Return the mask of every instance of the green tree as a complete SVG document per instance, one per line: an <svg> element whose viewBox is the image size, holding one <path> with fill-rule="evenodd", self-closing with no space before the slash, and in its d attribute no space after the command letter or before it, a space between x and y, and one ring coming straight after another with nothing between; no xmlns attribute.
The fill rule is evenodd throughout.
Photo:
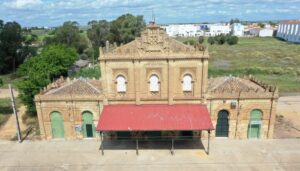
<svg viewBox="0 0 300 171"><path fill-rule="evenodd" d="M209 37L208 40L207 40L210 45L212 45L216 42L215 41L214 37Z"/></svg>
<svg viewBox="0 0 300 171"><path fill-rule="evenodd" d="M214 38L216 43L220 45L223 45L226 41L226 37L222 34L220 35L215 36L215 38Z"/></svg>
<svg viewBox="0 0 300 171"><path fill-rule="evenodd" d="M201 45L203 43L205 39L204 40L204 36L199 36L198 41Z"/></svg>
<svg viewBox="0 0 300 171"><path fill-rule="evenodd" d="M119 44L123 43L127 43L135 39L135 37L141 36L140 35L140 34L144 29L146 25L144 20L143 17L144 16L134 16L131 14L126 14L117 18L116 20L112 21L110 31L109 40L112 42L116 42Z"/></svg>
<svg viewBox="0 0 300 171"><path fill-rule="evenodd" d="M4 24L3 25L3 21L1 21L0 24L0 53L1 57L0 62L0 73L7 73L11 71L15 71L16 67L23 62L24 58L21 58L24 56L20 56L19 53L23 46L22 45L23 39L21 26L16 22L8 22Z"/></svg>
<svg viewBox="0 0 300 171"><path fill-rule="evenodd" d="M269 21L269 24L274 27L276 26L277 22L271 21Z"/></svg>
<svg viewBox="0 0 300 171"><path fill-rule="evenodd" d="M229 45L234 45L238 43L238 37L236 36L229 36L226 40Z"/></svg>
<svg viewBox="0 0 300 171"><path fill-rule="evenodd" d="M265 28L265 24L263 23L258 23L258 26L261 28Z"/></svg>
<svg viewBox="0 0 300 171"><path fill-rule="evenodd" d="M79 24L77 22L73 21L66 21L68 22L64 22L62 26L58 28L56 32L54 38L57 43L66 45L68 47L74 47L76 48L80 40Z"/></svg>
<svg viewBox="0 0 300 171"><path fill-rule="evenodd" d="M92 44L94 48L98 48L101 46L105 46L105 43L107 39L108 41L108 37L110 30L110 23L105 20L102 20L98 21L92 21L87 24L91 27L87 30L87 35Z"/></svg>
<svg viewBox="0 0 300 171"><path fill-rule="evenodd" d="M240 23L241 21L237 18L233 19L230 20L230 25L234 24L235 23Z"/></svg>
<svg viewBox="0 0 300 171"><path fill-rule="evenodd" d="M80 35L79 25L77 22L73 21L65 21L62 26L57 28L54 32L53 30L53 36L47 37L44 40L44 41L46 45L55 44L60 44L64 45L68 47L75 47L78 53L82 53L85 48L87 47L87 43L86 38Z"/></svg>
<svg viewBox="0 0 300 171"><path fill-rule="evenodd" d="M35 116L36 112L34 100L34 97L41 89L47 85L54 79L62 75L66 75L69 67L74 63L77 57L76 49L72 48L68 48L62 45L49 45L44 48L40 54L29 59L23 64L18 68L17 73L19 77L20 75L23 79L18 81L17 84L20 93L20 97L22 101L27 107L29 113Z"/></svg>

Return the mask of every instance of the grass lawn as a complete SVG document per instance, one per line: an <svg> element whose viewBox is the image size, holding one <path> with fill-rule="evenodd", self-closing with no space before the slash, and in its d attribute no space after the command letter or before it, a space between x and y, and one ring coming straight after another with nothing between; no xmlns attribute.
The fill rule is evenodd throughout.
<svg viewBox="0 0 300 171"><path fill-rule="evenodd" d="M8 88L8 84L11 83L14 89L15 88L16 90L16 86L15 85L18 79L15 74L8 74L4 75L0 75L0 77L3 81L3 85L1 86L0 87L1 88Z"/></svg>
<svg viewBox="0 0 300 171"><path fill-rule="evenodd" d="M9 98L4 98L6 99L0 99L0 127L8 120L10 116L13 112L11 105L11 102Z"/></svg>
<svg viewBox="0 0 300 171"><path fill-rule="evenodd" d="M242 76L251 74L267 83L279 86L280 92L300 92L300 44L286 43L288 42L281 41L275 38L263 38L255 37L253 38L239 38L238 44L230 46L226 44L222 45L208 45L206 40L204 44L208 47L210 55L209 64L209 76L212 77L228 75ZM189 39L193 39L198 40L195 38L178 38L178 40L183 42Z"/></svg>
<svg viewBox="0 0 300 171"><path fill-rule="evenodd" d="M45 37L48 36L48 35L50 31L49 30L39 29L37 30L31 30L31 33L37 35L38 37L38 41L41 42L42 42Z"/></svg>
<svg viewBox="0 0 300 171"><path fill-rule="evenodd" d="M13 112L12 105L11 107L11 102L10 98L0 98L0 127L7 121ZM17 108L20 107L21 103L20 99L18 98L16 98L16 106Z"/></svg>

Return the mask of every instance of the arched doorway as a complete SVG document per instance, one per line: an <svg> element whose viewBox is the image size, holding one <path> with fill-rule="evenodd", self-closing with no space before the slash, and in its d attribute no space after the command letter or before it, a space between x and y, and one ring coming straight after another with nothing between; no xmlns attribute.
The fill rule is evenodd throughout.
<svg viewBox="0 0 300 171"><path fill-rule="evenodd" d="M85 111L85 113L84 111L82 115L83 123L82 128L83 132L83 136L86 138L89 138L94 137L95 133L95 127L93 121L93 114L91 112L87 111Z"/></svg>
<svg viewBox="0 0 300 171"><path fill-rule="evenodd" d="M60 113L58 112L52 112L50 115L51 126L52 134L52 138L64 138L64 126L62 117Z"/></svg>
<svg viewBox="0 0 300 171"><path fill-rule="evenodd" d="M261 110L255 109L251 111L250 116L250 120L248 128L248 138L258 138L260 137L260 133L261 125L262 114Z"/></svg>
<svg viewBox="0 0 300 171"><path fill-rule="evenodd" d="M220 112L219 110L218 116L216 128L216 137L228 137L229 128L228 117L228 112L225 110L221 110Z"/></svg>

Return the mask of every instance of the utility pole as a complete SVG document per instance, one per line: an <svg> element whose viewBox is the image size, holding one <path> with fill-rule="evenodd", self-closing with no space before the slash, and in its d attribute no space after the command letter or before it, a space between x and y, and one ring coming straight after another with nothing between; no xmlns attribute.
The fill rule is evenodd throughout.
<svg viewBox="0 0 300 171"><path fill-rule="evenodd" d="M17 132L18 142L21 143L22 141L20 127L18 117L17 111L15 103L15 100L12 87L11 88L11 84L9 84L9 88L11 95L11 99L13 111L16 118L16 124Z"/></svg>

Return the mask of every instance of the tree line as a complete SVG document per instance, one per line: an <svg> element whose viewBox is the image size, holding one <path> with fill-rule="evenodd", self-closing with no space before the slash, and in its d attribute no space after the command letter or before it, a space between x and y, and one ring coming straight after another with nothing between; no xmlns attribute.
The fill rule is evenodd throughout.
<svg viewBox="0 0 300 171"><path fill-rule="evenodd" d="M5 74L14 72L17 67L16 74L19 78L16 84L19 91L19 96L21 100L27 107L27 114L35 117L36 113L34 97L44 87L60 76L67 76L68 69L72 66L77 59L84 58L97 59L99 55L99 47L104 46L106 41L115 42L118 44L127 43L135 39L135 37L140 36L141 31L145 28L146 24L142 16L136 16L129 14L125 14L110 22L105 20L95 20L88 22L88 30L82 30L77 22L73 21L67 21L63 23L63 25L49 32L49 34L43 39L43 43L37 48L31 44L39 38L34 34L32 34L30 30L24 29L16 22L9 22L5 23L0 19L0 74Z"/></svg>
<svg viewBox="0 0 300 171"><path fill-rule="evenodd" d="M0 20L0 74L5 74L9 73L14 72L19 65L23 63L26 58L36 55L35 50L34 48L29 46L33 40L34 38L29 39L28 37L23 34L22 35L22 30L21 25L16 22L6 22L6 23L2 20Z"/></svg>

